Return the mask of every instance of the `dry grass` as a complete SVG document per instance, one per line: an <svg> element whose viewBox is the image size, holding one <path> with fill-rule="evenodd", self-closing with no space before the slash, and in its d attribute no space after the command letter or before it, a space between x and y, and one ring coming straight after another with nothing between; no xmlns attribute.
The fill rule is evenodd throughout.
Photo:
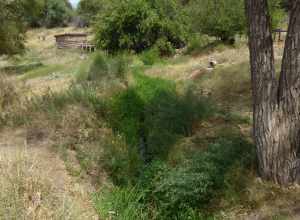
<svg viewBox="0 0 300 220"><path fill-rule="evenodd" d="M0 73L0 128L4 125L8 125L13 119L14 115L18 114L17 113L22 111L22 104L24 100L22 99L23 97L19 94L22 94L22 88L23 90L22 83L17 82L13 79L5 76Z"/></svg>
<svg viewBox="0 0 300 220"><path fill-rule="evenodd" d="M23 219L27 220L54 219L73 219L92 220L97 218L93 209L90 203L90 194L93 190L92 188L69 175L66 169L63 161L47 148L52 144L49 140L45 141L36 139L29 142L26 141L27 132L22 129L14 130L1 131L0 141L0 219Z"/></svg>
<svg viewBox="0 0 300 220"><path fill-rule="evenodd" d="M273 184L268 182L264 182L259 178L253 177L248 183L245 189L245 195L247 200L243 201L245 205L238 204L235 206L222 213L221 219L236 220L296 220L300 219L300 211L299 200L300 190L299 186L295 186L288 188L281 188Z"/></svg>
<svg viewBox="0 0 300 220"><path fill-rule="evenodd" d="M216 103L220 105L228 111L240 114L240 115L250 117L252 109L252 98L251 85L249 64L245 62L244 63L234 64L230 66L224 67L218 67L213 71L203 76L197 82L198 87L214 99Z"/></svg>
<svg viewBox="0 0 300 220"><path fill-rule="evenodd" d="M158 76L178 81L181 80L186 80L193 79L193 75L197 72L204 73L208 72L206 70L209 66L209 60L213 59L217 61L220 67L225 67L244 62L248 59L248 50L246 45L242 45L238 48L226 48L220 51L211 51L210 53L201 55L196 57L189 57L180 61L176 63L171 63L166 65L162 65L154 66L151 69L147 70L147 74L155 76Z"/></svg>
<svg viewBox="0 0 300 220"><path fill-rule="evenodd" d="M1 189L0 192L0 218L4 219L78 219L75 206L69 197L55 189L49 179L49 173L40 167L40 162L36 155L29 154L25 148L18 150L14 149L13 151L7 152L1 152L0 159L0 185Z"/></svg>
<svg viewBox="0 0 300 220"><path fill-rule="evenodd" d="M3 75L0 74L0 112L4 111L16 102L18 101L18 95L16 89L16 88L13 82Z"/></svg>

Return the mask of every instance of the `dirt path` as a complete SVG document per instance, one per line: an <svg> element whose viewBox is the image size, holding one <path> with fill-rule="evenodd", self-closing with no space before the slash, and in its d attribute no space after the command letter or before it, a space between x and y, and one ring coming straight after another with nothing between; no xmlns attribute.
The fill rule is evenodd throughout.
<svg viewBox="0 0 300 220"><path fill-rule="evenodd" d="M58 155L51 151L49 147L51 143L47 140L37 141L27 141L26 129L19 129L15 130L5 130L0 132L0 174L1 172L1 167L9 166L9 164L13 164L21 158L29 159L33 173L32 178L37 178L36 181L39 181L39 185L47 185L50 190L51 195L47 195L43 190L44 186L37 190L33 190L33 192L25 192L24 197L24 201L28 198L34 198L37 194L40 199L40 204L32 204L27 206L29 213L35 205L35 217L32 215L28 215L26 219L56 219L48 213L52 212L56 212L56 210L51 210L51 207L44 205L43 197L50 201L50 198L55 198L58 200L63 199L63 203L68 202L70 207L66 215L65 213L62 219L74 219L74 218L82 220L88 219L89 220L98 219L95 211L91 203L91 194L94 190L90 184L76 177L69 175L66 169L64 162L60 159ZM0 186L4 187L5 180L1 178L5 178L2 174L0 178ZM28 182L31 175L26 175L24 179ZM41 210L48 209L47 214L43 214ZM0 208L0 219L1 217L1 206ZM39 206L42 207L37 211ZM10 173L9 175L14 175Z"/></svg>

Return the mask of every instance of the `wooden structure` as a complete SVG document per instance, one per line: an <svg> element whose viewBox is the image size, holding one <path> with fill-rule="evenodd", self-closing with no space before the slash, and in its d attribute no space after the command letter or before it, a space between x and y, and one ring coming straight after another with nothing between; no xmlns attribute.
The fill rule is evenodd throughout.
<svg viewBox="0 0 300 220"><path fill-rule="evenodd" d="M55 35L56 42L57 48L61 49L68 48L76 48L89 51L90 52L95 51L95 45L92 44L88 42L87 38L87 34L83 33L67 33L63 34Z"/></svg>
<svg viewBox="0 0 300 220"><path fill-rule="evenodd" d="M273 32L275 42L277 37L278 41L283 41L282 37L283 33L287 33L287 30L279 29L274 29Z"/></svg>

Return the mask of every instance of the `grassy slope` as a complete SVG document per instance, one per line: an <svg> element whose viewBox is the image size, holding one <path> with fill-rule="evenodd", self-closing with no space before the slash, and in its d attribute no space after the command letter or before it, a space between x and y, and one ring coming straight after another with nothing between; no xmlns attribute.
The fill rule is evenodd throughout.
<svg viewBox="0 0 300 220"><path fill-rule="evenodd" d="M225 118L213 118L198 125L197 130L193 137L187 138L177 145L179 149L181 145L191 145L197 148L206 140L216 137L225 130L237 129L250 138L251 122L251 95L248 58L248 53L245 44L235 48L226 48L195 56L182 56L147 68L146 73L151 76L157 76L173 80L179 85L189 82L194 82L199 92L210 96L219 105L228 112L233 113L237 120L229 124ZM79 52L57 50L54 45L53 34L71 31L64 29L54 29L52 30L36 30L29 32L27 45L29 49L25 56L8 60L4 59L0 63L20 63L36 61L42 62L45 66L28 72L14 80L23 81L26 86L24 95L32 92L39 95L45 94L48 86L55 91L61 91L66 89L84 61L82 56ZM93 124L95 115L81 106L70 106L64 113L62 120L51 125L41 115L36 118L37 123L33 126L29 132L35 135L40 131L45 134L56 132L61 133L56 138L64 141L60 143L69 145L68 150L58 144L57 149L65 160L67 168L71 175L80 176L84 175L81 167L75 167L78 159L81 166L87 168L90 176L94 176L99 179L99 170L95 169L95 164L87 160L100 152L90 139L97 135L103 136L111 134L105 129L101 129ZM222 219L253 219L266 217L266 219L297 219L298 214L297 207L294 203L298 200L296 196L300 195L299 189L283 190L269 184L262 184L260 180L253 177L246 184L246 201L240 201L244 206L238 203L233 206L225 202L219 206L224 210ZM212 71L207 70L208 62L211 58L216 59L218 63L217 67ZM78 149L73 149L73 141L72 136L83 136ZM41 41L37 38L40 33L49 35L46 41ZM280 58L282 51L281 47L276 47L276 57ZM105 182L106 177L103 172L100 176L101 182ZM176 146L170 156L177 156ZM63 138L67 136L67 141Z"/></svg>

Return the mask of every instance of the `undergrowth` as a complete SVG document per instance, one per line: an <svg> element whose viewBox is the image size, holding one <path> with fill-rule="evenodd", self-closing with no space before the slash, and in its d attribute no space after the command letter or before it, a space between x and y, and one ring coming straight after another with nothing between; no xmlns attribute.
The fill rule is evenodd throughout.
<svg viewBox="0 0 300 220"><path fill-rule="evenodd" d="M228 192L241 195L245 179L236 177L234 170L238 167L246 172L252 166L254 159L254 152L251 144L239 137L233 137L230 139L220 139L209 145L207 149L199 152L193 152L183 163L173 167L167 163L160 160L147 164L134 185L123 186L106 191L95 195L95 202L98 211L102 217L106 218L111 210L114 214L116 219L129 219L134 217L134 219L208 219L210 213L206 210L215 205L222 196ZM138 212L132 212L135 208ZM247 175L245 173L240 176ZM112 208L109 211L108 207Z"/></svg>
<svg viewBox="0 0 300 220"><path fill-rule="evenodd" d="M0 128L10 123L8 122L13 120L15 115L20 112L20 108L15 106L21 106L21 102L19 93L20 93L13 81L4 75L4 74L0 73Z"/></svg>
<svg viewBox="0 0 300 220"><path fill-rule="evenodd" d="M52 219L56 220L63 219L80 219L72 200L67 196L56 190L53 186L51 181L46 178L48 174L45 170L41 170L38 163L38 159L34 155L30 155L24 149L10 154L4 154L1 151L0 160L0 172L1 176L0 181L0 219Z"/></svg>
<svg viewBox="0 0 300 220"><path fill-rule="evenodd" d="M203 219L215 218L213 213L224 199L230 204L240 201L254 158L253 146L238 133L232 136L230 131L217 138L210 138L196 148L192 148L187 151L181 148L177 149L180 158L169 158L175 147L182 140L192 139L198 131L200 125L213 117L218 117L227 123L237 124L242 123L249 124L249 120L218 109L209 98L195 93L193 87L189 86L179 88L175 82L158 78L149 77L136 69L130 76L130 61L122 55L115 57L111 57L102 53L96 53L90 62L83 65L71 87L65 91L59 92L49 92L41 96L36 96L27 101L22 115L25 125L34 132L49 129L46 133L53 139L58 150L64 154L64 158L68 159L68 152L73 151L81 167L80 171L75 170L73 175L80 175L83 170L95 178L98 185L101 172L106 174L110 187L94 195L94 204L101 218L122 219L181 219Z"/></svg>

